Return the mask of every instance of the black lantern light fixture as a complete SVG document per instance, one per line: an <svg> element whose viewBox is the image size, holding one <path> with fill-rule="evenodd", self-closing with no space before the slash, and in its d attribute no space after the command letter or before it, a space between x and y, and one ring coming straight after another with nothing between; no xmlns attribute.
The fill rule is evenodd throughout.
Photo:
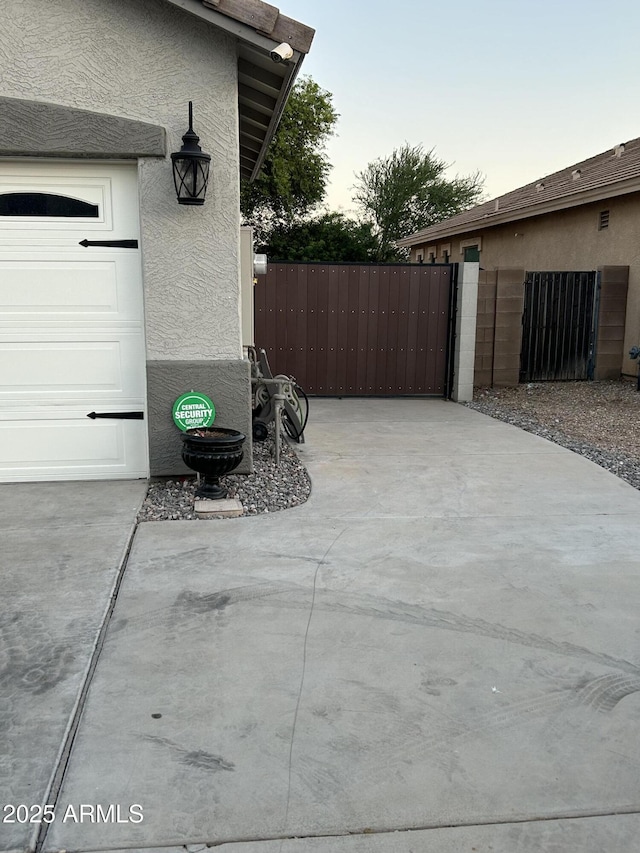
<svg viewBox="0 0 640 853"><path fill-rule="evenodd" d="M175 152L171 154L174 181L178 202L187 205L200 205L204 204L209 175L210 155L202 151L199 142L199 138L193 129L193 111L192 102L189 101L189 128L182 138L183 144L179 152Z"/></svg>

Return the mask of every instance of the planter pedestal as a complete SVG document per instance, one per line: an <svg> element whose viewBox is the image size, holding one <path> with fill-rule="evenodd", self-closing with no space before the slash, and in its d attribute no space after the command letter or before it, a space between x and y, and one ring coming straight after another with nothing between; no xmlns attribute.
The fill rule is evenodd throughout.
<svg viewBox="0 0 640 853"><path fill-rule="evenodd" d="M227 490L220 486L219 478L235 469L243 459L243 446L246 436L235 430L212 427L188 430L182 434L182 458L187 466L202 476L201 484L196 493L198 497L216 500L227 497Z"/></svg>

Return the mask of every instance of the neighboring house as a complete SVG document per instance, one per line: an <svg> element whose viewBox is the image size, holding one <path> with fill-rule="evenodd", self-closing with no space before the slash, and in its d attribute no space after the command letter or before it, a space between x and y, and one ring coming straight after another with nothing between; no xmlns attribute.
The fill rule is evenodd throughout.
<svg viewBox="0 0 640 853"><path fill-rule="evenodd" d="M197 389L214 399L219 426L237 428L251 436L250 371L241 342L239 178L257 175L301 63L311 44L314 31L258 0L6 0L0 34L0 306L0 481L129 478L187 472L180 459L180 435L172 420L172 403L181 393ZM188 124L188 102L193 101L194 127L202 148L212 157L207 197L203 206L179 205L174 187L170 154L179 150ZM288 61L276 62L270 53L285 42L294 50ZM90 411L102 414L138 413L137 418L87 418ZM127 240L129 247L79 244L83 238L98 243ZM241 469L250 471L250 451Z"/></svg>
<svg viewBox="0 0 640 853"><path fill-rule="evenodd" d="M477 385L517 383L522 339L523 285L525 272L599 270L601 284L595 360L595 378L611 378L636 374L636 365L628 357L629 348L640 343L640 139L636 139L482 204L398 241L398 245L410 248L412 262L432 263L467 261L480 261L475 371Z"/></svg>

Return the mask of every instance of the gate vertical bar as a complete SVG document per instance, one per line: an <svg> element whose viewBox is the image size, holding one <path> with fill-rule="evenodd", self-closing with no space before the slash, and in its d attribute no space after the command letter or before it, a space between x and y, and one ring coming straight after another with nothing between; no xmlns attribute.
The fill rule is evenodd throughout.
<svg viewBox="0 0 640 853"><path fill-rule="evenodd" d="M454 369L454 358L456 338L457 305L458 297L458 280L459 264L450 265L450 280L449 287L447 337L446 350L446 366L444 395L445 399L450 399L453 391Z"/></svg>
<svg viewBox="0 0 640 853"><path fill-rule="evenodd" d="M560 363L565 363L570 345L571 337L569 322L571 314L571 302L569 298L569 277L568 275L561 290L561 299L559 306L558 333L560 337Z"/></svg>
<svg viewBox="0 0 640 853"><path fill-rule="evenodd" d="M344 286L345 267L335 268L330 268L327 285L328 289L328 303L327 307L328 323L328 330L326 342L327 356L326 394L337 394L338 358L338 309L340 289Z"/></svg>
<svg viewBox="0 0 640 853"><path fill-rule="evenodd" d="M354 395L358 393L357 368L359 319L358 310L359 283L356 275L352 268L344 267L344 273L341 277L342 286L347 288L347 345L348 349L347 356L347 367L345 379L347 393Z"/></svg>
<svg viewBox="0 0 640 853"><path fill-rule="evenodd" d="M297 292L295 321L296 325L295 338L296 354L294 375L304 389L308 389L308 349L307 326L307 277L308 269L306 265L298 267L297 276Z"/></svg>
<svg viewBox="0 0 640 853"><path fill-rule="evenodd" d="M584 307L584 303L582 289L582 275L574 275L574 289L576 294L574 303L575 307L572 319L572 330L574 338L573 365L573 378L577 378L577 366L579 362L581 347L583 340L582 331L579 322L579 318L583 315Z"/></svg>
<svg viewBox="0 0 640 853"><path fill-rule="evenodd" d="M376 392L380 394L385 394L386 378L386 354L384 345L386 329L386 320L389 301L387 267L382 267L378 271L373 270L372 275L378 279L378 307L376 316L377 322L377 343L375 360L377 381Z"/></svg>
<svg viewBox="0 0 640 853"><path fill-rule="evenodd" d="M590 331L589 354L587 369L587 380L594 380L595 376L595 369L597 361L597 341L599 322L600 301L601 291L601 272L597 271L594 275L593 290L593 314Z"/></svg>
<svg viewBox="0 0 640 853"><path fill-rule="evenodd" d="M369 306L367 328L367 343L368 353L367 376L367 394L376 394L376 362L378 333L377 328L377 317L379 306L379 285L376 270L370 267L366 267L369 296Z"/></svg>
<svg viewBox="0 0 640 853"><path fill-rule="evenodd" d="M348 313L349 293L347 283L344 276L341 275L338 291L338 299L336 305L337 313L336 311L338 333L337 338L338 342L337 363L338 368L336 378L336 383L337 387L336 392L340 397L348 393L348 387L347 376L348 372L349 342Z"/></svg>
<svg viewBox="0 0 640 853"><path fill-rule="evenodd" d="M397 307L398 317L398 345L396 362L398 382L400 386L400 393L406 394L408 386L407 378L408 350L408 324L409 296L413 272L412 267L407 267L403 270L398 297Z"/></svg>
<svg viewBox="0 0 640 853"><path fill-rule="evenodd" d="M397 393L397 374L398 370L397 355L398 344L397 337L398 320L397 311L397 295L400 285L400 269L390 267L388 278L389 300L387 317L386 346L386 393Z"/></svg>
<svg viewBox="0 0 640 853"><path fill-rule="evenodd" d="M409 289L408 316L407 339L406 343L407 349L407 377L406 381L407 393L416 394L417 390L416 355L418 343L418 313L422 271L421 267L412 267Z"/></svg>

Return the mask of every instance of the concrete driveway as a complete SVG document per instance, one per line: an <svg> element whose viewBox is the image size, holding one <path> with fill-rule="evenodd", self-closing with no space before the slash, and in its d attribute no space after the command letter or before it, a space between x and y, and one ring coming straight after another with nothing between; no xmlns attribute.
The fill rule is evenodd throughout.
<svg viewBox="0 0 640 853"><path fill-rule="evenodd" d="M0 486L0 515L2 522L0 621L0 806L0 850L25 849L40 825L26 822L24 810L12 811L12 806L29 806L28 820L37 820L66 758L65 749L75 729L84 698L84 688L92 669L95 652L101 643L111 605L134 529L135 517L146 492L146 481L111 481L13 484Z"/></svg>
<svg viewBox="0 0 640 853"><path fill-rule="evenodd" d="M275 515L222 521L146 523L138 529L89 692L43 850L203 849L207 843L230 853L409 853L413 851L557 851L629 853L640 834L640 671L638 529L640 492L575 454L453 403L434 400L314 400L307 444L301 450L313 480L313 496L304 507ZM91 576L78 577L78 593L85 596Z"/></svg>

